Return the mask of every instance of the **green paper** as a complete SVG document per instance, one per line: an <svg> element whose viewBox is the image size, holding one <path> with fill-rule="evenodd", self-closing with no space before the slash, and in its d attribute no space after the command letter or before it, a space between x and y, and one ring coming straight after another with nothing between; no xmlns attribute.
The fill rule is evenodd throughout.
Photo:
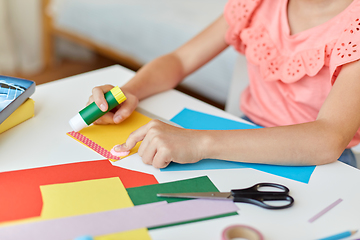
<svg viewBox="0 0 360 240"><path fill-rule="evenodd" d="M179 223L165 225L157 227L148 228L148 230L152 230L160 228L169 227L183 224L192 223L203 221L214 219L230 216L237 215L239 214L236 212L232 212L234 213L230 213L218 215L211 217L203 218L190 221L187 221Z"/></svg>
<svg viewBox="0 0 360 240"><path fill-rule="evenodd" d="M169 203L188 200L190 199L178 198L173 198L157 197L156 194L161 193L175 193L198 192L220 192L207 176L200 177L189 179L171 182L163 183L131 188L127 188L128 194L133 202L135 206L138 205L163 201L167 201ZM151 229L166 227L195 222L212 219L229 216L237 215L237 211L233 213L223 214L216 216L190 221L174 224L166 225L158 227L152 228Z"/></svg>
<svg viewBox="0 0 360 240"><path fill-rule="evenodd" d="M135 206L138 205L163 201L167 201L169 203L181 201L188 200L183 198L171 198L157 197L156 195L159 193L174 193L197 192L220 192L206 175L201 177L195 178L177 181L165 183L149 185L145 186L131 188L127 188L128 193Z"/></svg>

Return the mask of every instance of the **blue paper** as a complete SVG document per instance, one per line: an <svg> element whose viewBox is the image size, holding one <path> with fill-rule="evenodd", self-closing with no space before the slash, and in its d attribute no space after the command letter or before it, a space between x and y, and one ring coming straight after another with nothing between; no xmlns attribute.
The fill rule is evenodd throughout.
<svg viewBox="0 0 360 240"><path fill-rule="evenodd" d="M225 169L244 168L248 168L248 166L242 166L241 163L237 162L227 161L215 159L204 159L200 161L195 163L187 164L182 164L171 162L165 169L161 169L161 171L180 171L199 170L220 169Z"/></svg>
<svg viewBox="0 0 360 240"><path fill-rule="evenodd" d="M252 125L228 119L223 118L216 116L207 114L184 108L180 113L173 117L170 121L178 124L183 127L188 129L207 130L229 130L242 129L246 129L263 128L256 125Z"/></svg>
<svg viewBox="0 0 360 240"><path fill-rule="evenodd" d="M167 168L160 170L163 171L180 171L199 170L222 169L247 168L252 168L258 170L304 183L308 183L315 168L315 166L283 166L263 164L236 162L213 159L204 159L196 163L186 164L171 163ZM239 122L215 116L195 111L185 108L170 121L176 123L185 128L203 130L221 130L244 129L262 128L260 126L252 125Z"/></svg>

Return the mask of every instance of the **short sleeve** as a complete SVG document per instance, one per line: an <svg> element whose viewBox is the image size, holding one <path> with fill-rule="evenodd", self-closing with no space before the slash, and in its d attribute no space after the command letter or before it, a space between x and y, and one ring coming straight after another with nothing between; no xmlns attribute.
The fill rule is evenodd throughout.
<svg viewBox="0 0 360 240"><path fill-rule="evenodd" d="M336 43L332 52L329 67L330 67L331 81L332 85L334 83L342 66L342 65L359 60L360 60L360 14L359 12L357 17L353 17L347 27L346 27Z"/></svg>
<svg viewBox="0 0 360 240"><path fill-rule="evenodd" d="M226 5L224 11L224 15L226 20L229 25L229 28L226 34L225 39L228 44L234 46L235 49L244 54L244 48L241 43L240 34L243 29L249 25L251 18L253 12L257 7L260 4L261 0L229 0Z"/></svg>

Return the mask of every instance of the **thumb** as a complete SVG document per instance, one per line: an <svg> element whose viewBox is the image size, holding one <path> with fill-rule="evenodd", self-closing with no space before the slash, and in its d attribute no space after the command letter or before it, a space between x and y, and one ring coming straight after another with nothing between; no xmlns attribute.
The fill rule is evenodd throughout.
<svg viewBox="0 0 360 240"><path fill-rule="evenodd" d="M114 122L117 124L129 117L136 108L138 104L138 100L135 98L131 96L128 96L127 100L122 103L119 108L116 112L114 116Z"/></svg>

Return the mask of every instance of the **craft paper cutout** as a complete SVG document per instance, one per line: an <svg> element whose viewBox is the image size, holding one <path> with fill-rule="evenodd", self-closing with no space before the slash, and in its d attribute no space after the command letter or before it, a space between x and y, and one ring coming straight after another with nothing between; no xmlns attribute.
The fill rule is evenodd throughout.
<svg viewBox="0 0 360 240"><path fill-rule="evenodd" d="M172 203L182 201L189 201L189 199L179 198L164 198L155 196L158 193L173 193L196 192L219 192L215 186L207 176L177 181L157 184L139 187L132 188L128 188L127 190L130 197L135 206L145 204L163 201L167 201L168 203ZM213 216L209 218L196 220L197 221L201 221L216 218L224 217L238 214L234 212L232 213L228 213L223 215ZM189 222L183 222L179 224L184 224ZM162 227L167 227L166 225Z"/></svg>
<svg viewBox="0 0 360 240"><path fill-rule="evenodd" d="M264 164L246 163L238 163L243 167L252 168L261 171L276 175L282 177L308 184L307 183L310 181L310 178L316 166L281 166Z"/></svg>
<svg viewBox="0 0 360 240"><path fill-rule="evenodd" d="M245 168L247 167L242 165L237 162L228 161L213 159L204 159L200 161L195 163L189 164L183 164L173 163L169 164L169 166L164 169L161 169L161 171L180 171L201 170L221 169L225 169Z"/></svg>
<svg viewBox="0 0 360 240"><path fill-rule="evenodd" d="M138 229L126 231L110 234L106 234L99 236L94 237L94 240L140 240L138 239L145 240L152 240L152 239L149 234L147 228L140 228Z"/></svg>
<svg viewBox="0 0 360 240"><path fill-rule="evenodd" d="M178 124L183 127L188 129L207 130L224 130L247 129L253 129L262 128L261 126L253 125L236 121L220 117L204 113L196 111L186 108L185 108L170 120L171 121Z"/></svg>
<svg viewBox="0 0 360 240"><path fill-rule="evenodd" d="M340 203L343 201L340 197L339 199L334 202L320 211L320 212L315 215L308 220L309 223L312 223L322 216L329 211L335 207Z"/></svg>
<svg viewBox="0 0 360 240"><path fill-rule="evenodd" d="M75 216L85 214L112 210L126 208L134 206L127 193L122 183L118 177L114 177L112 178L108 178L68 183L57 184L42 186L40 187L44 204L41 214L41 219L51 219L63 217ZM111 233L111 236L99 236L96 238L106 240L106 238L117 239L151 239L146 228L131 231L121 232L121 230L114 229ZM106 232L103 234L107 234L110 232Z"/></svg>
<svg viewBox="0 0 360 240"><path fill-rule="evenodd" d="M204 159L196 163L190 164L184 164L172 163L166 168L160 171L183 171L200 170L223 169L253 168L254 169L286 178L290 179L304 183L308 183L313 172L316 166L296 166L298 167L290 166L282 166L262 164L248 163L227 161L215 159Z"/></svg>
<svg viewBox="0 0 360 240"><path fill-rule="evenodd" d="M114 161L116 160L120 160L121 158L114 155L109 151L105 149L91 140L86 137L80 133L79 132L71 131L66 134L72 137L76 140L82 143L86 146L87 146L102 156L110 160Z"/></svg>
<svg viewBox="0 0 360 240"><path fill-rule="evenodd" d="M49 219L63 219L70 216L77 216L92 213L134 207L127 193L125 188L118 177L114 177L112 178L108 178L66 183L56 184L41 186L40 187L44 204L40 217L30 218L27 222L14 225L16 230L18 226L23 226L28 227L26 225L36 223L35 226L41 225ZM118 234L119 231L115 231L111 232L115 239L120 239L120 235L126 239L130 236L136 239L149 238L149 236L146 229L139 229L139 230ZM66 228L62 225L47 227L46 231L44 228L38 229L40 236L36 239L53 239L51 238L44 238L44 232L49 231L53 228L60 229L57 233L61 239L68 239L66 238L62 238L65 232L71 231L77 226L72 224ZM17 233L12 232L10 239L29 239L29 236L25 232ZM105 236L99 236L99 239L104 238L106 239ZM14 238L18 234L20 238Z"/></svg>
<svg viewBox="0 0 360 240"><path fill-rule="evenodd" d="M48 239L54 240L73 239L78 236L87 235L95 236L118 231L122 231L144 227L153 227L185 221L195 220L201 218L237 211L238 209L232 201L196 200L187 200L189 201L177 202L168 204L165 202L160 202L142 205L130 208L126 208L109 211L56 219L12 226L0 228L0 235L6 239L25 239L29 240Z"/></svg>
<svg viewBox="0 0 360 240"><path fill-rule="evenodd" d="M148 123L152 119L136 111L134 111L129 117L119 124L101 125L92 125L83 129L79 132L68 132L67 134L76 140L82 143L104 157L114 161L121 159L122 157L113 156L110 152L112 148L116 145L124 143L127 139L130 134L131 133L140 127ZM128 156L137 152L140 142L130 151L130 153Z"/></svg>
<svg viewBox="0 0 360 240"><path fill-rule="evenodd" d="M65 217L110 210L124 208L133 206L133 204L129 197L125 188L118 177L112 177L114 178L109 178L83 181L77 182L56 184L41 186L40 187L44 204L41 214L42 219L46 218L47 219Z"/></svg>
<svg viewBox="0 0 360 240"><path fill-rule="evenodd" d="M313 172L316 166L283 166L262 164L235 162L213 159L204 159L197 163L187 164L182 164L172 163L166 168L160 170L163 171L181 171L198 170L221 169L244 168L252 168L258 170L304 183L308 183ZM222 130L245 129L261 128L260 127L231 120L199 112L185 108L171 120L177 124L185 128L203 130Z"/></svg>
<svg viewBox="0 0 360 240"><path fill-rule="evenodd" d="M43 205L40 189L40 185L47 185L52 184L74 182L81 181L114 177L119 177L125 188L134 187L158 183L155 177L149 174L126 169L112 165L108 160L92 161L82 162L37 168L6 172L0 173L0 223L4 222L17 220L40 216Z"/></svg>
<svg viewBox="0 0 360 240"><path fill-rule="evenodd" d="M194 178L182 180L170 182L156 184L138 187L131 188L127 188L128 194L132 201L135 206L145 204L163 201L167 201L169 203L187 200L183 198L171 198L157 197L156 194L159 193L173 193L196 192L220 192L207 176L203 176Z"/></svg>

